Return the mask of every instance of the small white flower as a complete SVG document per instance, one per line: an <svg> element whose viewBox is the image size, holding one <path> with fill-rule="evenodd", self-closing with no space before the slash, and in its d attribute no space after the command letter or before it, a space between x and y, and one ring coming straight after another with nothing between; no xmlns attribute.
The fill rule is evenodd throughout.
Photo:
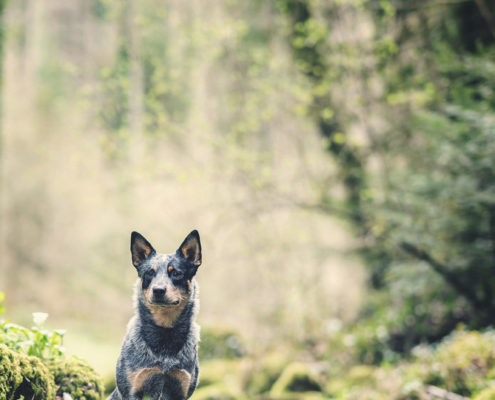
<svg viewBox="0 0 495 400"><path fill-rule="evenodd" d="M38 326L42 325L46 320L48 317L48 313L38 312L34 312L36 313L32 313L34 324Z"/></svg>

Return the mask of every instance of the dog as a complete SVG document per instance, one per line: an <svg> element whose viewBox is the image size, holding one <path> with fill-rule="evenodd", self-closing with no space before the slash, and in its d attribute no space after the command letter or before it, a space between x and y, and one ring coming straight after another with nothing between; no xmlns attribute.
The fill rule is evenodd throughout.
<svg viewBox="0 0 495 400"><path fill-rule="evenodd" d="M164 400L179 400L188 399L196 388L199 376L198 347L199 337L199 327L194 320L199 306L198 293L198 286L194 279L196 273L202 262L202 255L199 233L194 229L185 239L176 252L171 254L159 254L140 233L132 232L130 246L133 264L138 274L134 298L135 314L129 322L116 369L116 388L107 400L135 400L139 399Z"/></svg>

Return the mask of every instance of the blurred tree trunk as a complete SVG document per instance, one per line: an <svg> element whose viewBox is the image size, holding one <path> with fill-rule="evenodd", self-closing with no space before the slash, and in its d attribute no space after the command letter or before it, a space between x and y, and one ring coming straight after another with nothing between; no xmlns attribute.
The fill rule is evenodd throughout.
<svg viewBox="0 0 495 400"><path fill-rule="evenodd" d="M327 114L335 108L327 91L320 95L319 87L330 85L334 78L330 78L332 67L327 64L323 50L325 42L329 40L327 36L323 37L318 40L311 40L313 18L310 0L279 0L278 4L282 12L289 21L290 29L288 39L294 60L311 83L314 92L311 106L312 116L322 135L327 141L327 150L335 158L339 171L339 177L344 185L346 192L346 200L347 216L360 235L365 235L367 231L366 219L362 207L362 194L367 187L364 156L360 152L357 147L348 140L344 125L339 119L337 115L329 118Z"/></svg>
<svg viewBox="0 0 495 400"><path fill-rule="evenodd" d="M140 159L144 153L142 136L143 130L143 116L144 112L143 97L143 73L141 59L141 46L139 26L137 22L139 15L139 0L127 0L125 3L124 17L125 37L129 60L129 82L128 95L129 103L128 116L129 130L131 137L131 158L136 161Z"/></svg>
<svg viewBox="0 0 495 400"><path fill-rule="evenodd" d="M42 46L41 44L42 34L41 29L42 13L44 6L42 0L29 0L26 2L25 19L25 35L24 58L24 71L25 75L24 88L26 91L25 99L32 100L32 94L33 96L35 86L37 69L40 61L41 56L40 55Z"/></svg>

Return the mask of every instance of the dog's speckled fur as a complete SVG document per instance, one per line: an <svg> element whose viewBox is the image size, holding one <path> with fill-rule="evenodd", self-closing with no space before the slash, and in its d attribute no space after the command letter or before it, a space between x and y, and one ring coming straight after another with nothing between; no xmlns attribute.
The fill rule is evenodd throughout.
<svg viewBox="0 0 495 400"><path fill-rule="evenodd" d="M137 270L139 278L136 283L134 296L135 314L129 323L116 370L117 387L107 400L133 400L148 397L152 400L181 400L189 398L197 386L199 371L197 352L199 337L199 326L193 321L199 306L198 297L198 287L194 279L197 270L201 263L201 246L198 232L194 230L189 234L176 252L172 254L158 254L143 236L136 232L131 234L131 247L132 261Z"/></svg>

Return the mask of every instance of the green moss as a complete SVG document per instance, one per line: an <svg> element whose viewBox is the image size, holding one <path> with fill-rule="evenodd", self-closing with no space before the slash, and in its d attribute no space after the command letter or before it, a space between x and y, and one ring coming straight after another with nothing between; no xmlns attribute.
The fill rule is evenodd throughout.
<svg viewBox="0 0 495 400"><path fill-rule="evenodd" d="M270 395L275 396L283 395L288 392L321 392L321 387L317 377L311 372L308 366L302 363L295 362L290 364L285 368L280 377L275 383L270 391Z"/></svg>
<svg viewBox="0 0 495 400"><path fill-rule="evenodd" d="M215 384L223 383L231 387L239 388L240 384L240 369L242 361L238 359L233 360L211 360L201 363L199 383L198 388Z"/></svg>
<svg viewBox="0 0 495 400"><path fill-rule="evenodd" d="M84 360L74 357L73 358L51 361L47 362L54 377L57 388L57 396L62 396L64 392L70 394L74 400L99 400L104 392L103 382L99 376Z"/></svg>
<svg viewBox="0 0 495 400"><path fill-rule="evenodd" d="M285 368L289 363L288 357L284 354L279 352L272 352L264 357L260 357L255 360L246 361L242 379L242 385L245 391L250 394L258 394L268 392L276 381L280 376Z"/></svg>
<svg viewBox="0 0 495 400"><path fill-rule="evenodd" d="M243 342L239 334L235 331L229 328L220 326L205 328L201 328L201 341L199 347L199 360L220 359L229 359L242 357L245 353Z"/></svg>
<svg viewBox="0 0 495 400"><path fill-rule="evenodd" d="M472 399L474 400L495 400L495 386L493 386L483 390L477 395Z"/></svg>
<svg viewBox="0 0 495 400"><path fill-rule="evenodd" d="M326 388L329 393L336 394L345 391L349 388L358 387L364 388L369 387L376 387L375 371L375 367L364 365L358 365L353 367L349 370L348 374L338 379L331 379Z"/></svg>
<svg viewBox="0 0 495 400"><path fill-rule="evenodd" d="M325 400L329 399L328 397L319 392L306 392L302 393L287 393L278 395L268 394L257 397L257 400Z"/></svg>
<svg viewBox="0 0 495 400"><path fill-rule="evenodd" d="M50 400L54 398L55 388L52 374L40 359L22 354L9 349L4 345L0 345L0 399L18 399L22 397L26 399L34 398L38 400Z"/></svg>
<svg viewBox="0 0 495 400"><path fill-rule="evenodd" d="M244 400L244 397L231 389L228 385L221 383L216 384L203 387L196 390L193 396L194 400Z"/></svg>
<svg viewBox="0 0 495 400"><path fill-rule="evenodd" d="M492 332L482 333L474 331L468 332L460 330L447 339L439 346L437 351L430 363L429 373L426 377L426 382L434 384L445 388L450 391L466 396L468 396L485 388L486 386L487 377L491 374L495 365L495 336Z"/></svg>
<svg viewBox="0 0 495 400"><path fill-rule="evenodd" d="M10 399L15 391L23 381L18 358L14 352L9 350L5 345L0 345L0 399Z"/></svg>

